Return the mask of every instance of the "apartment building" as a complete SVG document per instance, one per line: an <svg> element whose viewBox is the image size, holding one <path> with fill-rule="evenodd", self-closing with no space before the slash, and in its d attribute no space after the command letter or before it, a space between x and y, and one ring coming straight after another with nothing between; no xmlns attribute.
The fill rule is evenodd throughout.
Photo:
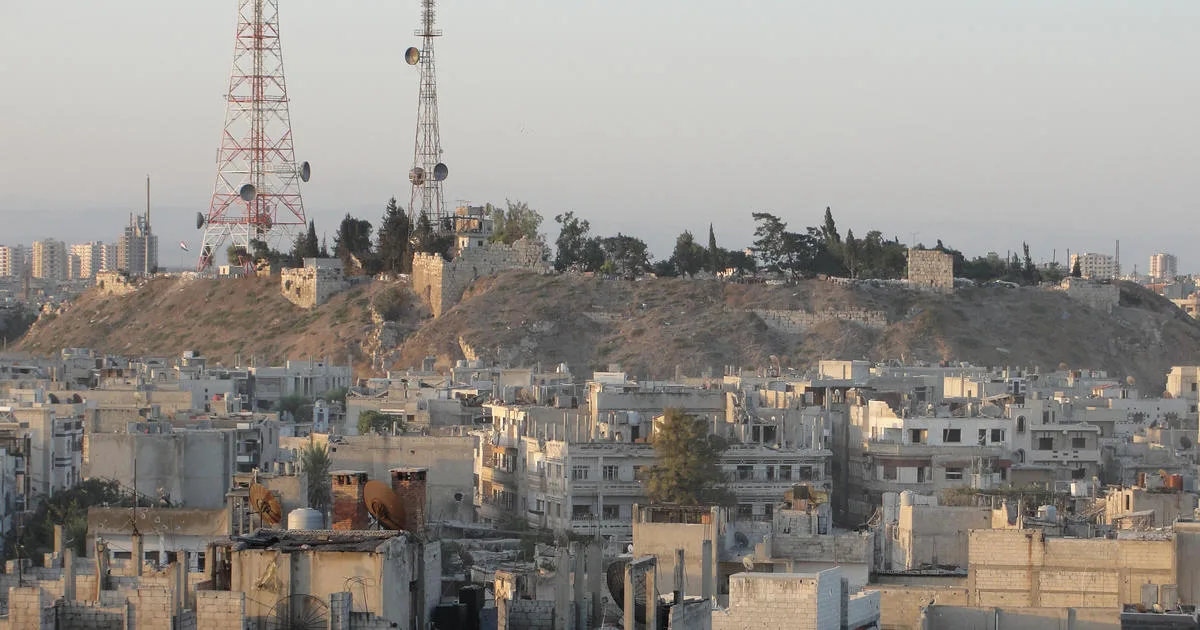
<svg viewBox="0 0 1200 630"><path fill-rule="evenodd" d="M66 245L61 241L51 238L34 242L31 252L31 275L35 278L59 281L67 279L69 270Z"/></svg>
<svg viewBox="0 0 1200 630"><path fill-rule="evenodd" d="M1078 262L1081 277L1096 280L1115 279L1117 274L1117 266L1113 256L1105 254L1083 252L1071 255L1069 269L1073 270Z"/></svg>
<svg viewBox="0 0 1200 630"><path fill-rule="evenodd" d="M96 273L108 270L110 266L106 256L109 247L98 241L94 241L87 243L70 245L69 258L69 279L83 279L94 278Z"/></svg>
<svg viewBox="0 0 1200 630"><path fill-rule="evenodd" d="M1177 258L1173 254L1165 253L1156 253L1151 256L1149 262L1149 275L1151 279L1158 281L1170 281L1174 279L1177 274Z"/></svg>

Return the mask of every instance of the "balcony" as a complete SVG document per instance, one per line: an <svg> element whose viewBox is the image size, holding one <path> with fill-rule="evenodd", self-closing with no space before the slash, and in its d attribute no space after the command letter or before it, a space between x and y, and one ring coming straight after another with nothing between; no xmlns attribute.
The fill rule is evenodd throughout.
<svg viewBox="0 0 1200 630"><path fill-rule="evenodd" d="M573 518L569 522L570 531L579 535L628 536L632 534L632 521L628 519Z"/></svg>
<svg viewBox="0 0 1200 630"><path fill-rule="evenodd" d="M483 466L480 471L480 480L487 481L504 485L514 485L516 481L515 473L498 468L487 466Z"/></svg>
<svg viewBox="0 0 1200 630"><path fill-rule="evenodd" d="M634 481L609 481L587 480L577 480L571 482L571 488L574 494L617 496L641 496L645 492L641 483Z"/></svg>

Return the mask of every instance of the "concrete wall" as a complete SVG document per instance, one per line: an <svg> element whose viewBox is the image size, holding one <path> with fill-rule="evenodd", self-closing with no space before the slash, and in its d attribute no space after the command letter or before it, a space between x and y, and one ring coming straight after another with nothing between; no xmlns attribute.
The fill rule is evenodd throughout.
<svg viewBox="0 0 1200 630"><path fill-rule="evenodd" d="M184 431L166 434L92 434L87 436L88 462L84 469L84 477L126 480L134 479L133 463L136 452L138 493L158 497L160 488L168 492L173 502L181 502L188 508L215 509L225 507L225 494L229 487L233 470L234 448L232 431L207 430L203 431Z"/></svg>
<svg viewBox="0 0 1200 630"><path fill-rule="evenodd" d="M743 630L747 628L788 628L798 630L838 630L841 626L841 581L838 570L834 569L815 574L786 574L740 573L730 577L729 606L725 609L712 612L712 630Z"/></svg>
<svg viewBox="0 0 1200 630"><path fill-rule="evenodd" d="M1175 541L1167 534L1151 540L1047 538L1040 530L975 530L970 533L968 586L971 606L1117 608L1123 604L1140 601L1140 584L1175 584Z"/></svg>
<svg viewBox="0 0 1200 630"><path fill-rule="evenodd" d="M640 522L636 513L633 520L633 533L634 557L656 556L658 565L657 588L664 593L674 591L675 550L682 548L684 552L685 584L689 595L701 594L703 572L702 551L704 540L712 540L712 576L716 576L715 564L719 546L719 539L715 515L709 524L660 523Z"/></svg>
<svg viewBox="0 0 1200 630"><path fill-rule="evenodd" d="M901 505L896 529L897 539L893 548L893 570L917 569L927 565L947 565L965 568L968 563L969 531L973 529L991 529L991 509L979 507L959 507L928 505Z"/></svg>
<svg viewBox="0 0 1200 630"><path fill-rule="evenodd" d="M954 587L920 586L871 586L870 589L880 594L881 612L881 630L917 630L921 628L920 619L921 609L933 602L943 605L965 606L968 602L968 592L966 588Z"/></svg>
<svg viewBox="0 0 1200 630"><path fill-rule="evenodd" d="M873 556L873 545L871 534L850 532L816 536L794 533L788 534L777 527L768 539L770 554L777 564L788 566L790 571L800 573L821 571L834 567L841 567L841 576L848 580L852 587L860 587L868 582Z"/></svg>
<svg viewBox="0 0 1200 630"><path fill-rule="evenodd" d="M499 612L498 630L554 630L555 601L551 600L531 600L517 599L498 602Z"/></svg>
<svg viewBox="0 0 1200 630"><path fill-rule="evenodd" d="M982 630L1042 630L1048 628L1063 630L1117 630L1121 628L1120 609L1094 608L975 608L936 605L927 609L925 625L920 627L924 630L959 630L965 628L976 628Z"/></svg>
<svg viewBox="0 0 1200 630"><path fill-rule="evenodd" d="M545 248L541 242L523 239L511 245L497 244L487 244L482 247L472 247L462 250L454 260L447 262L440 255L420 253L414 254L412 280L413 291L429 306L435 318L457 303L466 288L478 278L493 275L508 269L548 270L549 266L542 259Z"/></svg>
<svg viewBox="0 0 1200 630"><path fill-rule="evenodd" d="M454 519L471 520L474 485L474 460L473 437L373 436L351 436L345 438L344 443L330 444L332 470L359 470L367 472L369 477L390 484L389 470L398 467L419 467L427 469L428 506L427 518L431 520ZM308 438L280 438L280 449L299 448L308 442ZM462 501L454 499L456 494L462 494Z"/></svg>
<svg viewBox="0 0 1200 630"><path fill-rule="evenodd" d="M829 321L841 321L855 323L870 329L884 329L888 324L886 312L861 309L828 310L816 312L798 310L766 310L756 309L751 312L757 315L770 329L790 334L802 334L812 327Z"/></svg>
<svg viewBox="0 0 1200 630"><path fill-rule="evenodd" d="M61 600L55 603L55 612L58 630L126 630L128 611L127 607L104 607L96 606L89 602L71 601Z"/></svg>
<svg viewBox="0 0 1200 630"><path fill-rule="evenodd" d="M712 630L712 605L711 600L690 600L671 607L669 611L668 624L668 630Z"/></svg>
<svg viewBox="0 0 1200 630"><path fill-rule="evenodd" d="M1065 291L1070 298L1080 301L1097 310L1109 313L1119 304L1119 287L1115 284L1104 282L1099 282L1086 279L1067 277L1062 281L1060 288Z"/></svg>

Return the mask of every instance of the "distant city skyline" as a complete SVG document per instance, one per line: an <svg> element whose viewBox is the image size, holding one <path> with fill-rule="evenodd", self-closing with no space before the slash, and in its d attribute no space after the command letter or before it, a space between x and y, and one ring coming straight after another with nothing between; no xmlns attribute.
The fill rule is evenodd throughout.
<svg viewBox="0 0 1200 630"><path fill-rule="evenodd" d="M1190 62L1200 47L1190 31L1200 14L1196 3L1014 2L983 6L952 2L835 4L762 2L746 9L706 0L687 4L616 2L555 3L526 0L517 3L441 2L438 56L447 199L478 203L520 199L542 212L551 241L554 215L569 210L590 221L596 234L630 233L645 238L657 258L668 257L676 235L685 228L702 236L711 221L726 248L750 244L753 211L773 212L797 229L818 224L829 205L840 227L933 245L938 238L972 256L1018 249L1026 240L1039 261L1073 252L1111 253L1119 237L1123 271L1145 272L1151 253L1174 252L1181 274L1200 270L1188 231L1165 229L1190 217L1198 76ZM49 236L70 243L117 240L131 213L144 210L144 175L154 177L154 229L163 241L162 264L175 267L177 242L198 243L194 213L208 209L231 58L235 2L172 5L116 0L110 3L8 3L0 9L0 54L25 61L0 67L8 98L0 106L0 216L5 222L4 244L27 244ZM336 10L313 0L282 1L282 36L298 158L313 162L314 178L304 189L306 210L329 240L346 211L377 224L389 196L407 203L417 91L415 71L401 60L404 48L416 43L417 1Z"/></svg>

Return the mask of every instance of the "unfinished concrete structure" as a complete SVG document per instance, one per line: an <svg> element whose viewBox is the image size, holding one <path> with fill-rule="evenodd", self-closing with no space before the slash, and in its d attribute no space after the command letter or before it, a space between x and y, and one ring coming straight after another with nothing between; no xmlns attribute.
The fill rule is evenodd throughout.
<svg viewBox="0 0 1200 630"><path fill-rule="evenodd" d="M908 268L907 279L913 286L936 291L947 292L953 291L954 285L954 260L952 255L936 250L908 249Z"/></svg>
<svg viewBox="0 0 1200 630"><path fill-rule="evenodd" d="M746 628L791 628L807 630L858 630L878 627L880 616L880 594L874 591L853 592L842 577L839 569L833 568L815 573L741 573L731 576L728 606L712 612L711 630L742 630Z"/></svg>

